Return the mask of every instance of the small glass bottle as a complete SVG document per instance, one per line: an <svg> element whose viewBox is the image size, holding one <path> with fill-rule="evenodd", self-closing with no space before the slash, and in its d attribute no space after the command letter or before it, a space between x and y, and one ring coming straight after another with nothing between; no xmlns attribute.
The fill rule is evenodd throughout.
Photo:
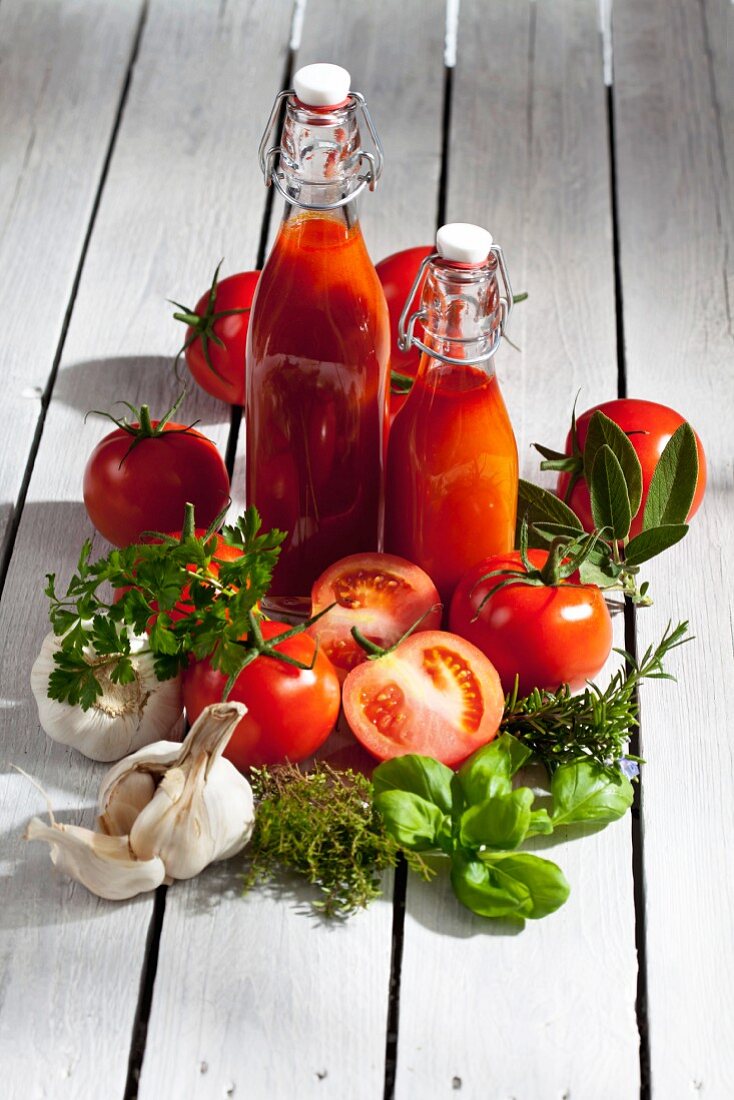
<svg viewBox="0 0 734 1100"><path fill-rule="evenodd" d="M293 612L323 569L344 555L377 549L381 539L381 496L387 423L389 324L384 294L364 243L356 207L357 196L367 187L373 190L382 169L382 152L361 95L349 91L350 73L334 65L311 65L297 72L293 90L277 97L259 152L265 179L285 197L285 210L278 235L261 275L250 318L246 365L247 500L258 507L266 528L277 527L288 532L272 581L270 606ZM279 145L268 147L283 99L286 111ZM374 153L363 150L359 124L361 114L373 141Z"/></svg>
<svg viewBox="0 0 734 1100"><path fill-rule="evenodd" d="M494 370L494 359L513 300L502 252L484 228L456 222L441 228L437 236L437 251L424 260L401 317L400 341L405 351L412 343L422 350L421 364L407 400L391 427L387 459L385 548L420 565L432 577L446 606L457 583L468 568L486 556L513 549L518 487L518 458L515 438ZM409 304L426 270L421 310L408 319ZM412 335L417 320L424 324L424 342ZM499 292L498 273L504 283L504 295Z"/></svg>

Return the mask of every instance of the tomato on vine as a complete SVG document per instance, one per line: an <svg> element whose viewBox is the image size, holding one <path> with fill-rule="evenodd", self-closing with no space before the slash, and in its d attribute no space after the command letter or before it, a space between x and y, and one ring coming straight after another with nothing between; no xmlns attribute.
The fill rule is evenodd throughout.
<svg viewBox="0 0 734 1100"><path fill-rule="evenodd" d="M120 548L139 542L144 531L175 530L180 527L187 502L193 504L199 522L207 528L229 501L229 477L223 460L215 444L192 426L172 421L183 399L184 393L160 420L152 420L147 404L138 408L124 401L134 419L118 419L104 412L118 427L97 443L86 465L83 480L83 498L91 522L104 538Z"/></svg>
<svg viewBox="0 0 734 1100"><path fill-rule="evenodd" d="M612 649L612 627L610 615L601 589L593 584L581 584L578 568L594 545L594 535L572 542L563 538L555 539L549 550L528 549L495 555L480 562L465 574L455 591L450 607L449 628L477 646L497 668L505 693L513 691L517 676L520 694L527 695L535 688L554 690L566 682L576 691L600 672Z"/></svg>
<svg viewBox="0 0 734 1100"><path fill-rule="evenodd" d="M219 399L233 405L245 405L245 355L250 312L260 273L256 271L236 273L219 281L220 260L209 289L199 300L193 310L177 302L171 302L178 307L173 318L188 325L184 343L177 356L184 354L190 371L195 380L206 392Z"/></svg>
<svg viewBox="0 0 734 1100"><path fill-rule="evenodd" d="M290 629L282 623L263 621L252 628L261 635L254 638L262 650L237 673L227 699L245 703L249 710L236 729L224 753L242 772L256 766L298 762L313 754L325 741L335 726L339 711L340 689L338 677L328 658L311 637L299 628ZM189 722L195 721L205 707L222 700L227 686L227 677L206 659L192 662L183 674L183 696Z"/></svg>
<svg viewBox="0 0 734 1100"><path fill-rule="evenodd" d="M669 407L652 401L628 398L620 398L594 406L573 419L563 453L535 444L545 459L540 468L559 471L556 494L569 505L581 521L585 530L592 531L594 526L588 482L590 473L585 467L585 452L590 425L595 413L599 412L605 415L625 433L640 463L642 479L641 492L629 531L629 537L633 538L641 533L648 494L653 475L668 442L685 421L684 417ZM698 458L698 476L692 501L686 518L690 519L698 510L704 494L706 483L706 458L700 438L694 433Z"/></svg>

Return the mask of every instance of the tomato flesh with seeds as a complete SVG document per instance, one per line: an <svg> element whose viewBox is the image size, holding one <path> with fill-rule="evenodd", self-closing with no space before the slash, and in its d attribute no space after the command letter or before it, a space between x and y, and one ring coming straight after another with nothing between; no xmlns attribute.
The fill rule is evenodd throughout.
<svg viewBox="0 0 734 1100"><path fill-rule="evenodd" d="M504 697L498 674L489 660L472 644L449 633L433 630L412 635L395 650L359 666L348 675L343 688L343 705L348 724L357 738L371 754L382 760L409 753L429 755L448 765L455 765L496 736L503 713Z"/></svg>
<svg viewBox="0 0 734 1100"><path fill-rule="evenodd" d="M398 556L376 553L365 553L346 557L327 569L315 583L312 590L312 615L336 603L323 618L309 628L309 633L317 639L343 679L349 671L366 660L365 652L352 637L351 630L355 625L367 639L384 648L393 645L422 615L427 614L417 630L434 630L440 626L441 610L439 594L429 576L420 568Z"/></svg>

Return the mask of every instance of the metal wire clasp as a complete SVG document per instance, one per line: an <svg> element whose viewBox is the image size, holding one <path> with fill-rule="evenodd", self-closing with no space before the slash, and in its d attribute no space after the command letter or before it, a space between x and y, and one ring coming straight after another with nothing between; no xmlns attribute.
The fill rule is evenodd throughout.
<svg viewBox="0 0 734 1100"><path fill-rule="evenodd" d="M424 259L419 268L399 319L398 330L398 346L402 352L407 352L413 345L431 357L447 364L463 366L485 362L492 358L496 353L513 307L513 293L502 248L494 243L488 253L496 257L504 294L499 295L500 321L491 347L482 355L471 358L458 359L446 355L425 345L415 334L415 326L418 321L425 323L428 317L426 309L422 309L410 314L410 307L422 281L428 265L441 258L439 253L435 251Z"/></svg>
<svg viewBox="0 0 734 1100"><path fill-rule="evenodd" d="M384 162L383 148L363 95L357 92L351 92L348 98L354 101L360 111L375 152L359 150L359 166L366 165L365 170L352 177L353 186L339 199L325 203L299 202L305 208L322 211L336 209L353 200L367 187L373 192L382 174ZM273 185L288 202L296 201L293 194L288 192L284 184L285 174L278 165L280 150L280 134L275 134L284 101L295 94L294 89L288 89L277 94L259 146L259 161L266 187Z"/></svg>

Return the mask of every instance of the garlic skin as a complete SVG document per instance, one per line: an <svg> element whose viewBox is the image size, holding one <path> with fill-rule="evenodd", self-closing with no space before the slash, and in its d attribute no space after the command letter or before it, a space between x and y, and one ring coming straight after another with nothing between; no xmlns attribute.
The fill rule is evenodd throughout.
<svg viewBox="0 0 734 1100"><path fill-rule="evenodd" d="M254 801L249 783L233 765L221 755L235 728L248 709L242 703L220 703L206 708L192 727L182 745L162 742L146 747L112 769L103 780L100 795L100 828L113 835L128 828L131 849L141 861L161 857L171 880L192 878L211 862L228 858L241 850L250 838L254 824ZM146 801L151 779L154 785L152 796Z"/></svg>
<svg viewBox="0 0 734 1100"><path fill-rule="evenodd" d="M53 740L75 748L90 759L106 762L118 760L141 747L164 737L174 738L183 732L183 708L180 676L159 682L155 674L153 654L144 651L147 647L147 636L130 635L131 657L136 679L130 684L116 684L105 675L102 661L90 646L85 648L85 657L91 665L98 664L97 675L103 687L103 692L86 712L80 706L48 698L49 677L55 668L54 654L60 650L61 640L51 632L45 637L39 654L31 671L31 687L36 700L41 727Z"/></svg>
<svg viewBox="0 0 734 1100"><path fill-rule="evenodd" d="M164 863L158 856L141 862L131 851L127 837L109 837L81 827L56 823L50 811L50 824L44 823L38 816L31 819L24 834L26 840L42 840L49 844L54 865L98 896L110 900L124 900L154 889L164 881L166 870Z"/></svg>

